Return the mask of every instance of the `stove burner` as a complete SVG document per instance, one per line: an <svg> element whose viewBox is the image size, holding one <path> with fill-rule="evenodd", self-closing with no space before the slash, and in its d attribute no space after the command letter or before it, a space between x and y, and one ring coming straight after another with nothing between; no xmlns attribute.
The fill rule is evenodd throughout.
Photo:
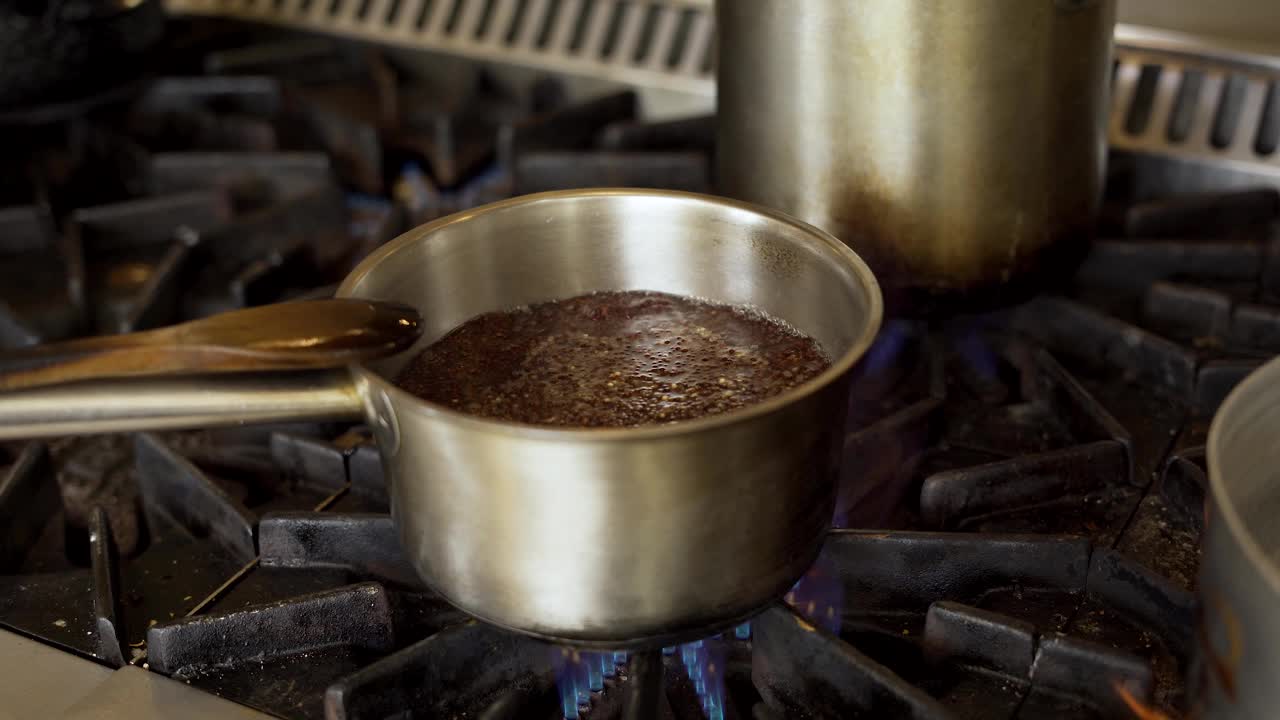
<svg viewBox="0 0 1280 720"><path fill-rule="evenodd" d="M937 325L891 320L859 370L850 402L836 524L814 569L775 607L728 632L682 646L629 655L562 648L472 621L425 588L398 549L377 449L362 428L311 424L61 440L0 446L0 625L110 665L136 664L284 718L448 717L745 719L790 717L1101 718L1184 710L1205 487L1204 444L1209 418L1230 388L1280 348L1280 198L1273 189L1171 199L1127 198L1115 182L1106 228L1067 296L1044 296L1009 311ZM88 333L135 330L237 307L328 293L349 266L407 226L522 191L598 183L707 189L715 123L709 118L651 124L640 121L630 92L571 106L555 81L522 98L481 74L441 90L409 81L381 60L310 41L226 49L175 60L175 67L250 74L161 79L128 108L101 111L31 133L21 178L0 178L0 264L12 282L0 283L0 345L8 347Z"/></svg>

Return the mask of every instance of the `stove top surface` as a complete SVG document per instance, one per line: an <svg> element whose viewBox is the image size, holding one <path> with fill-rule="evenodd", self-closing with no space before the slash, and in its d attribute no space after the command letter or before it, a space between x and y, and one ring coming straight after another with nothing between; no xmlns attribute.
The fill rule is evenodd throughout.
<svg viewBox="0 0 1280 720"><path fill-rule="evenodd" d="M781 603L729 633L648 654L590 653L546 644L471 621L424 588L398 551L377 450L364 428L315 424L62 439L0 448L0 626L28 639L0 641L6 661L55 648L106 668L133 667L283 718L616 718L654 710L662 718L893 717L939 719L1156 717L1190 710L1194 699L1195 591L1205 482L1203 446L1210 417L1231 387L1280 349L1280 195L1271 189L1169 198L1134 198L1136 162L1115 156L1101 238L1068 290L1001 312L940 322L889 321L855 381L836 525L817 564ZM0 178L0 346L141 329L236 307L326 294L358 259L408 226L512 194L597 184L711 190L712 118L645 124L630 92L571 105L554 79L519 94L478 73L448 89L415 84L374 53L309 41L270 42L192 27L172 49L173 65L141 95L70 121L27 127L3 141L28 162Z"/></svg>

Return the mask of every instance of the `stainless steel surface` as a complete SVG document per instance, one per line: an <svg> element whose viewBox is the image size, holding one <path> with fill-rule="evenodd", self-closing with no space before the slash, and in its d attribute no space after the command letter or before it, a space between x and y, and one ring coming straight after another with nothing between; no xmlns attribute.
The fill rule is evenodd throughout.
<svg viewBox="0 0 1280 720"><path fill-rule="evenodd" d="M111 674L90 693L82 697L62 715L56 715L64 720L205 720L272 720L269 716L186 684L137 667L125 666Z"/></svg>
<svg viewBox="0 0 1280 720"><path fill-rule="evenodd" d="M1139 155L1138 161L1148 162L1148 156L1164 163L1163 172L1139 173L1141 177L1162 179L1162 186L1135 189L1140 196L1251 186L1280 186L1280 90L1280 57L1231 49L1195 37L1127 28L1117 33L1116 71L1109 134L1113 148Z"/></svg>
<svg viewBox="0 0 1280 720"><path fill-rule="evenodd" d="M88 696L114 673L111 669L67 652L0 629L0 698L0 720L43 720L47 718L61 718L67 709L83 697Z"/></svg>
<svg viewBox="0 0 1280 720"><path fill-rule="evenodd" d="M1216 39L1220 42L1259 44L1272 54L1280 53L1280 4L1270 0L1215 0L1209 3L1198 0L1119 0L1119 19L1124 23Z"/></svg>
<svg viewBox="0 0 1280 720"><path fill-rule="evenodd" d="M1205 718L1223 720L1272 717L1280 703L1280 612L1280 487L1280 358L1269 362L1234 389L1215 416L1206 447L1209 477L1208 510L1199 583L1203 617L1200 633L1200 677L1191 678Z"/></svg>
<svg viewBox="0 0 1280 720"><path fill-rule="evenodd" d="M438 2L419 18L424 6L416 3L273 3L244 0L166 0L170 12L195 15L219 15L369 41L391 47L440 51L461 57L554 71L592 80L620 82L650 90L646 104L650 114L712 112L715 101L716 34L712 0L655 0L642 4L621 0L534 1L518 12L521 0L496 0L486 12L482 0L463 0L455 12ZM1118 71L1108 133L1113 147L1136 154L1135 162L1157 166L1143 178L1169 178L1161 187L1138 188L1142 196L1264 185L1280 185L1280 154L1250 152L1267 104L1280 106L1280 92L1266 95L1280 70L1280 3L1257 0L1220 0L1211 4L1180 0L1119 0L1115 36ZM1241 117L1235 139L1219 149L1210 140L1210 129L1218 113ZM1208 79L1191 81L1180 122L1190 127L1186 135L1167 133L1176 95L1200 72ZM1154 97L1135 93L1143 64L1161 69ZM990 43L1002 53L1014 39L1025 43L1036 39L1019 28ZM1151 121L1127 131L1126 118L1154 111ZM788 23L811 22L791 4ZM875 51L877 63L896 43L891 42ZM1272 126L1280 126L1280 107L1267 116ZM845 93L858 100L864 97L857 89ZM1039 60L1027 63L1026 72L1032 73Z"/></svg>
<svg viewBox="0 0 1280 720"><path fill-rule="evenodd" d="M681 423L632 429L551 429L484 420L420 401L388 382L414 350L338 377L216 378L147 386L134 382L102 382L0 395L0 437L210 424L250 412L255 420L353 411L361 402L389 473L393 516L407 554L425 580L450 601L484 620L532 634L612 646L662 644L731 624L780 597L813 562L831 518L848 374L876 334L882 313L878 286L866 264L833 237L778 213L716 198L664 191L589 190L527 196L468 211L413 230L368 257L343 284L337 296L396 301L421 309L424 333L415 350L477 314L600 290L646 289L756 306L817 339L835 361L820 377L768 401L729 413Z"/></svg>
<svg viewBox="0 0 1280 720"><path fill-rule="evenodd" d="M785 0L736 0L719 4L719 181L724 194L784 210L834 233L868 259L892 298L894 289L940 293L994 289L1069 257L1088 241L1100 199L1105 150L1108 87L1115 0L959 0L943 3L926 0L819 1L805 4L804 13Z"/></svg>
<svg viewBox="0 0 1280 720"><path fill-rule="evenodd" d="M525 12L518 12L522 0L494 0L486 14L483 0L462 0L454 11L449 4L433 3L440 8L423 7L432 3L374 0L370 3L232 0L165 0L166 9L173 14L222 16L379 43L388 46L444 52L463 57L541 69L712 98L715 93L713 0L650 0L642 5L628 0L541 0L524 4ZM1141 46L1150 31L1211 39L1214 46L1252 47L1265 54L1280 54L1280 4L1264 0L1118 0L1118 42Z"/></svg>
<svg viewBox="0 0 1280 720"><path fill-rule="evenodd" d="M0 439L12 439L204 427L317 419L359 418L363 406L347 370L294 373L147 379L98 380L5 393L0 393Z"/></svg>
<svg viewBox="0 0 1280 720"><path fill-rule="evenodd" d="M706 94L713 92L714 35L710 0L661 0L643 3L626 0L458 0L454 2L395 2L388 0L365 2L269 2L249 0L166 0L166 9L175 14L222 16L273 24L412 49L441 51L478 60L508 63L652 87Z"/></svg>
<svg viewBox="0 0 1280 720"><path fill-rule="evenodd" d="M481 420L412 399L386 382L409 355L375 364L381 374L359 373L364 392L378 410L375 431L392 477L392 513L408 555L428 582L455 604L487 621L536 634L583 641L670 643L675 636L730 623L779 597L813 561L831 517L836 458L848 372L876 334L881 313L878 287L866 266L832 237L783 216L726 201L679 193L605 190L553 193L519 198L415 229L374 254L344 283L337 294L400 301L423 311L425 344L480 313L599 290L648 289L756 306L819 340L836 361L829 372L783 395L740 411L678 424L635 429L559 430Z"/></svg>

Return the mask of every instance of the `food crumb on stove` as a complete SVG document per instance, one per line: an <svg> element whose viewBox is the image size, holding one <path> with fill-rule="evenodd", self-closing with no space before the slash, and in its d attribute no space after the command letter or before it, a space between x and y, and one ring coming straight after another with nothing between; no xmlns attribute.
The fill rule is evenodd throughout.
<svg viewBox="0 0 1280 720"><path fill-rule="evenodd" d="M64 628L67 626L67 622L63 619L57 619L52 623L56 626L60 628Z"/></svg>

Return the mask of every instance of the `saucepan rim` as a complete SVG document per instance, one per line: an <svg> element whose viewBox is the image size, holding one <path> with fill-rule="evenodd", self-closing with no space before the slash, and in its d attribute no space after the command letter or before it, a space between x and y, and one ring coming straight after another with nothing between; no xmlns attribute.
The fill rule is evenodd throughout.
<svg viewBox="0 0 1280 720"><path fill-rule="evenodd" d="M1206 448L1206 457L1208 469L1209 499L1220 514L1228 532L1250 564L1261 575L1273 594L1280 595L1280 568L1262 548L1242 518L1236 504L1228 493L1222 458L1230 426L1238 422L1237 416L1269 398L1273 402L1280 402L1280 394L1276 390L1280 385L1280 356L1262 365L1232 390L1212 420Z"/></svg>
<svg viewBox="0 0 1280 720"><path fill-rule="evenodd" d="M649 440L688 435L742 423L770 414L819 392L848 372L867 351L878 333L883 317L883 301L879 285L870 267L853 250L829 233L786 214L755 205L717 196L679 191L627 188L594 188L554 191L519 196L441 218L406 232L370 254L345 279L336 292L336 297L351 297L355 287L400 251L449 226L470 221L482 215L525 206L571 199L613 197L647 197L693 201L754 214L798 231L843 262L867 297L867 315L862 333L823 373L774 397L732 411L678 422L625 428L594 428L542 426L480 417L419 398L397 387L392 381L365 365L354 365L353 371L370 381L399 407L408 407L445 420L478 430L552 441L596 441Z"/></svg>

